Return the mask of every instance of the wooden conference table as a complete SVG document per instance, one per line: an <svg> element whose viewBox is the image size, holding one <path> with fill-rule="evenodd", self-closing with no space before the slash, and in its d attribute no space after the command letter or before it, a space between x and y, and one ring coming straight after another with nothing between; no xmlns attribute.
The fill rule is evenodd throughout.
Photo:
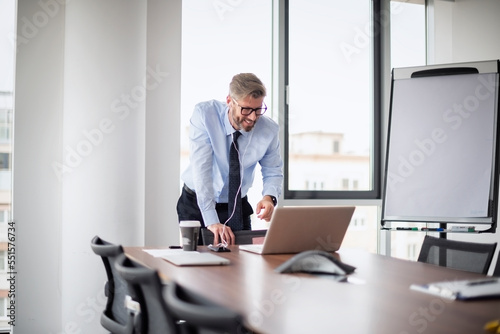
<svg viewBox="0 0 500 334"><path fill-rule="evenodd" d="M440 333L485 333L483 327L488 322L500 318L500 299L473 301L452 301L408 289L411 284L423 284L436 281L480 278L485 276L463 272L422 263L407 261L370 253L361 250L341 249L337 253L342 261L357 267L355 273L351 275L348 282L339 282L329 278L316 277L305 274L277 274L274 269L293 255L288 254L262 256L238 250L238 246L231 246L231 253L216 253L231 260L231 264L226 266L214 266L178 267L160 258L151 256L140 247L125 247L125 254L149 267L158 269L165 281L173 280L213 301L241 313L249 327L260 333L278 334L331 333L378 333L383 334ZM200 247L199 251L209 251L204 247Z"/></svg>

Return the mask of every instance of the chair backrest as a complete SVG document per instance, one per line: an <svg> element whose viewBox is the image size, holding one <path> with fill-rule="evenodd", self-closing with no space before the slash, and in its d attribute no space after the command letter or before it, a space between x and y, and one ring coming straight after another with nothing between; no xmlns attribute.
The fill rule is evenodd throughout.
<svg viewBox="0 0 500 334"><path fill-rule="evenodd" d="M242 230L238 231L234 231L235 239L235 244L239 245L242 244L252 244L254 239L254 238L258 238L265 237L267 230ZM213 233L206 228L201 228L201 234L203 245L209 245L213 243Z"/></svg>
<svg viewBox="0 0 500 334"><path fill-rule="evenodd" d="M126 295L129 295L127 284L117 273L114 265L117 259L123 252L123 247L109 242L102 239L96 235L91 241L91 247L94 253L100 256L104 265L106 271L107 279L105 286L105 294L107 298L106 306L101 316L101 324L104 328L113 333L130 333L134 324L134 316L129 312L125 306Z"/></svg>
<svg viewBox="0 0 500 334"><path fill-rule="evenodd" d="M500 277L500 250L498 253L496 264L494 270L492 274L492 276L499 277Z"/></svg>
<svg viewBox="0 0 500 334"><path fill-rule="evenodd" d="M140 304L141 334L162 334L179 333L179 329L168 309L163 296L163 285L157 271L145 267L133 260L127 257L123 254L117 260L115 267L120 276L127 282L129 289L134 295L133 299Z"/></svg>
<svg viewBox="0 0 500 334"><path fill-rule="evenodd" d="M189 333L203 333L207 332L214 333L232 333L230 334L251 333L244 327L242 318L239 314L221 306L213 303L174 282L170 282L167 287L166 302L168 307L177 320L185 320L184 327Z"/></svg>
<svg viewBox="0 0 500 334"><path fill-rule="evenodd" d="M423 242L418 261L470 272L487 274L489 268L496 248L497 243L479 243L451 240L443 238L438 238L426 235Z"/></svg>

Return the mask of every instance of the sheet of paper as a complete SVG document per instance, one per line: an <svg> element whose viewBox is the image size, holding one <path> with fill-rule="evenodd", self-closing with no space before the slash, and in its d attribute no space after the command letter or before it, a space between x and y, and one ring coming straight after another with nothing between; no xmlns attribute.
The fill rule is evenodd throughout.
<svg viewBox="0 0 500 334"><path fill-rule="evenodd" d="M144 251L151 255L155 257L160 257L177 254L182 254L184 251L181 249L144 249ZM195 252L198 253L200 252Z"/></svg>

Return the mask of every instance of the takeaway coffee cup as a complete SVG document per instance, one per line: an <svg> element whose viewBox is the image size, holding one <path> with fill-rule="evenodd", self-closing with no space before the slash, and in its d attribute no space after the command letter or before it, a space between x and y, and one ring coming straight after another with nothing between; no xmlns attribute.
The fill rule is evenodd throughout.
<svg viewBox="0 0 500 334"><path fill-rule="evenodd" d="M183 251L196 251L197 247L198 239L200 231L200 227L201 225L199 221L193 220L180 221L180 229Z"/></svg>

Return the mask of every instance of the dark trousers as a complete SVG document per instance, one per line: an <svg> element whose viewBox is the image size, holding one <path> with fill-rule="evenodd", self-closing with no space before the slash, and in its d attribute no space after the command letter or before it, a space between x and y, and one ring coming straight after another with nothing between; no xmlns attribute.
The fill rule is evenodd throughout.
<svg viewBox="0 0 500 334"><path fill-rule="evenodd" d="M205 224L201 212L197 203L196 193L184 185L181 195L177 203L177 210L179 222L183 220L199 220L203 228L205 228ZM248 201L247 195L242 200L243 226L243 230L251 230L251 215L253 214L253 210ZM216 209L219 220L219 222L224 223L228 218L228 203L216 203ZM199 244L202 244L201 235L200 235Z"/></svg>

